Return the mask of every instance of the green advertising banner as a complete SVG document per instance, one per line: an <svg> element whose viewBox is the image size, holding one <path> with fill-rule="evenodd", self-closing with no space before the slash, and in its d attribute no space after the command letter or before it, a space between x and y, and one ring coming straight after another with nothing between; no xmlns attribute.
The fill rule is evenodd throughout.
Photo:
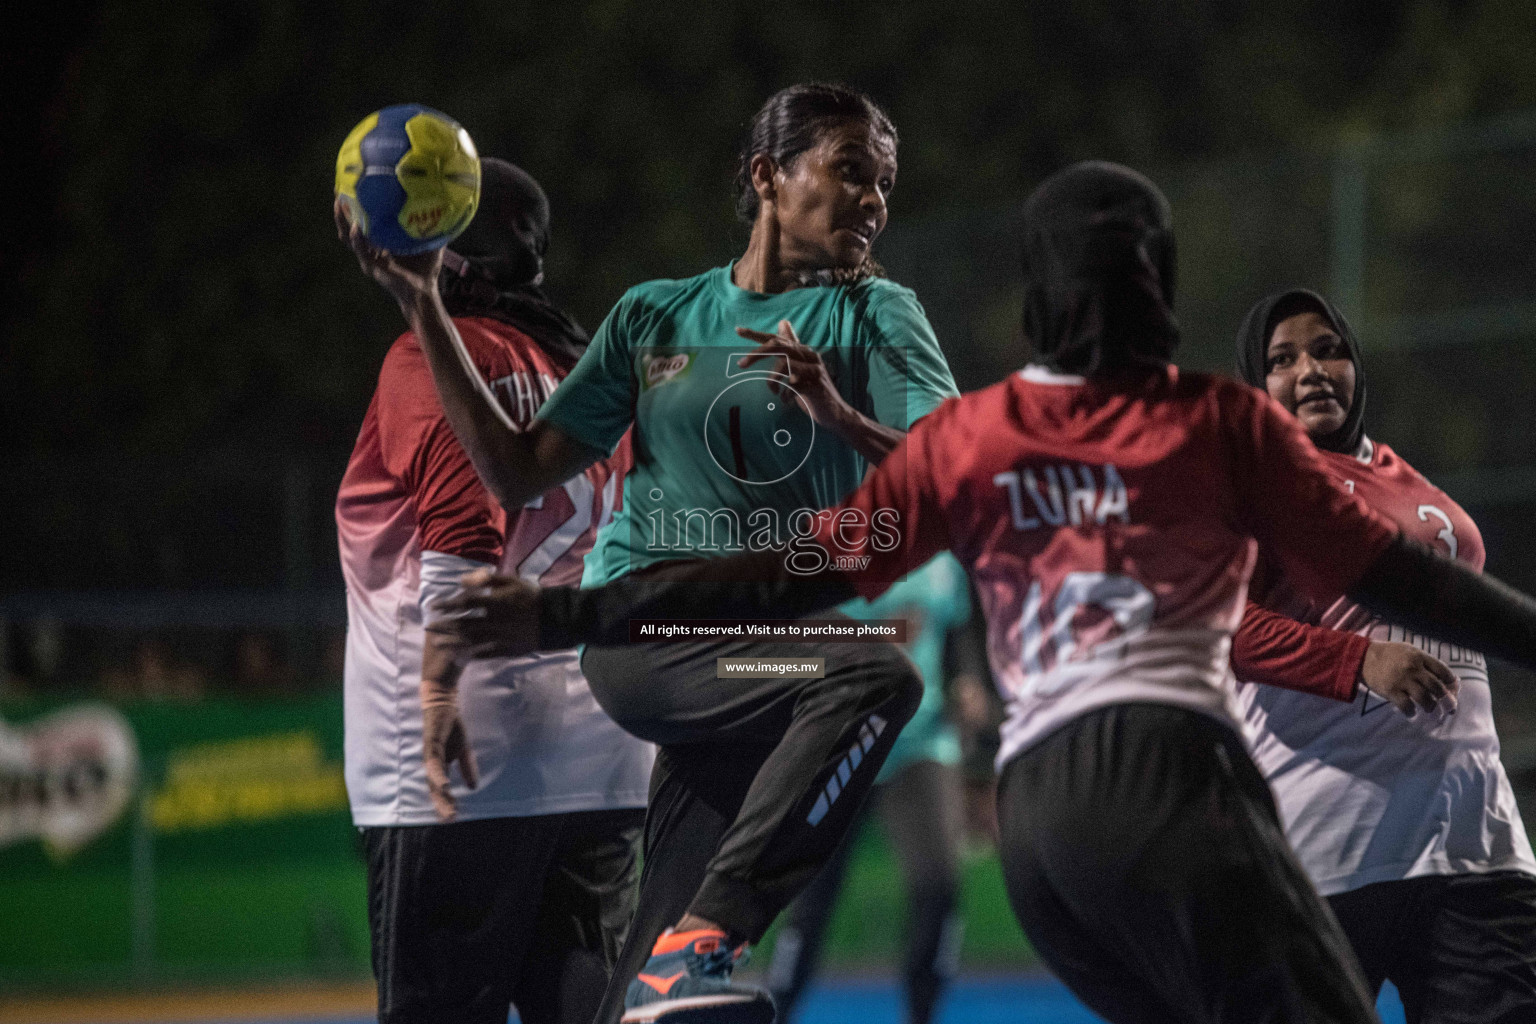
<svg viewBox="0 0 1536 1024"><path fill-rule="evenodd" d="M115 708L97 704L6 706L0 714L0 988L7 990L170 980L228 980L246 977L359 975L368 971L365 888L355 829L351 827L342 772L342 705L339 695L286 700L131 704Z"/></svg>
<svg viewBox="0 0 1536 1024"><path fill-rule="evenodd" d="M280 700L108 705L88 702L0 706L0 993L185 984L236 984L288 979L365 979L369 970L365 872L356 830L350 824L342 767L342 702L338 695ZM905 913L904 889L895 860L877 827L861 834L826 947L830 966L873 968L897 963ZM996 856L984 848L966 858L961 905L967 923L962 956L966 965L1012 969L1032 961L1006 903ZM772 932L756 962L768 963Z"/></svg>

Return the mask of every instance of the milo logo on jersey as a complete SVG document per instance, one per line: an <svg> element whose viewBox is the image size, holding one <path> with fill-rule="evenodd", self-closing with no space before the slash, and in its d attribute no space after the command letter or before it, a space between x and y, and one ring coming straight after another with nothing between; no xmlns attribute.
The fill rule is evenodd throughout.
<svg viewBox="0 0 1536 1024"><path fill-rule="evenodd" d="M692 366L696 353L642 352L638 359L639 378L641 391L649 390L686 375Z"/></svg>

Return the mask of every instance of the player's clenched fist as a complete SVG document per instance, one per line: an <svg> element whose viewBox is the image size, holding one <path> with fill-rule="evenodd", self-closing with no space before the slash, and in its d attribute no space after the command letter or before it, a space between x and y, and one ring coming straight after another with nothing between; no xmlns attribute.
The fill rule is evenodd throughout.
<svg viewBox="0 0 1536 1024"><path fill-rule="evenodd" d="M539 631L537 610L538 588L514 576L497 575L488 570L478 570L462 577L463 590L440 603L439 607L446 617L431 624L429 630L439 635L446 646L459 659L521 656L539 650Z"/></svg>
<svg viewBox="0 0 1536 1024"><path fill-rule="evenodd" d="M1369 690L1394 704L1406 717L1413 717L1417 710L1432 711L1443 702L1446 711L1455 712L1458 682L1453 673L1440 661L1409 644L1393 642L1372 642L1367 649L1361 669L1361 682Z"/></svg>

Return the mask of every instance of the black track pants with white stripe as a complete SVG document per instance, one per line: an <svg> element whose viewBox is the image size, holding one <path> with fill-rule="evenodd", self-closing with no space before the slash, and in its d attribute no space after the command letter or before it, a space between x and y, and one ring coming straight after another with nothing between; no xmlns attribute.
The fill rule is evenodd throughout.
<svg viewBox="0 0 1536 1024"><path fill-rule="evenodd" d="M646 833L646 859L636 917L598 1021L617 1020L623 989L643 964L656 937L686 911L717 922L754 943L833 853L863 802L898 733L915 711L923 690L917 671L899 649L889 644L753 643L650 643L586 650L582 665L596 700L622 728L661 747L653 775ZM717 658L823 658L824 678L717 678Z"/></svg>

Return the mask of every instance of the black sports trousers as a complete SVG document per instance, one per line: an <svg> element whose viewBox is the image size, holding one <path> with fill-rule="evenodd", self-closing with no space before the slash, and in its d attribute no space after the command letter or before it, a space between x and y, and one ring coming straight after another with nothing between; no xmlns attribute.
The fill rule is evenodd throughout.
<svg viewBox="0 0 1536 1024"><path fill-rule="evenodd" d="M1408 1024L1525 1024L1536 1021L1536 878L1522 872L1502 872L1422 877L1377 883L1327 898L1360 960L1370 991L1376 993L1387 978L1399 989Z"/></svg>
<svg viewBox="0 0 1536 1024"><path fill-rule="evenodd" d="M638 850L644 811L637 808L422 825L362 828L368 865L369 915L380 1024L507 1024L509 1005L515 1005L524 1024L590 1024L633 912Z"/></svg>
<svg viewBox="0 0 1536 1024"><path fill-rule="evenodd" d="M598 703L625 731L658 744L645 829L645 860L636 915L597 1017L598 1024L615 1024L623 1012L624 989L644 964L657 937L687 912L718 922L747 941L756 942L780 912L817 873L845 835L896 738L917 707L923 689L916 668L894 644L652 643L586 648L581 666ZM823 658L824 678L717 678L717 657Z"/></svg>
<svg viewBox="0 0 1536 1024"><path fill-rule="evenodd" d="M1378 1024L1372 1000L1345 935L1287 846L1268 787L1247 755L1235 727L1196 711L1149 703L1111 705L1076 718L1015 758L1002 771L998 795L1002 863L1009 900L1034 947L1048 966L1094 1011L1113 1024Z"/></svg>
<svg viewBox="0 0 1536 1024"><path fill-rule="evenodd" d="M929 1024L943 990L955 973L963 925L955 911L958 900L960 847L963 839L963 791L959 768L923 758L906 764L873 790L860 820L878 816L899 861L906 886L908 905L902 974L908 1024ZM856 826L823 869L789 907L778 933L766 981L778 1009L778 1024L790 1024L803 991L817 969L826 930L833 913L855 843Z"/></svg>

